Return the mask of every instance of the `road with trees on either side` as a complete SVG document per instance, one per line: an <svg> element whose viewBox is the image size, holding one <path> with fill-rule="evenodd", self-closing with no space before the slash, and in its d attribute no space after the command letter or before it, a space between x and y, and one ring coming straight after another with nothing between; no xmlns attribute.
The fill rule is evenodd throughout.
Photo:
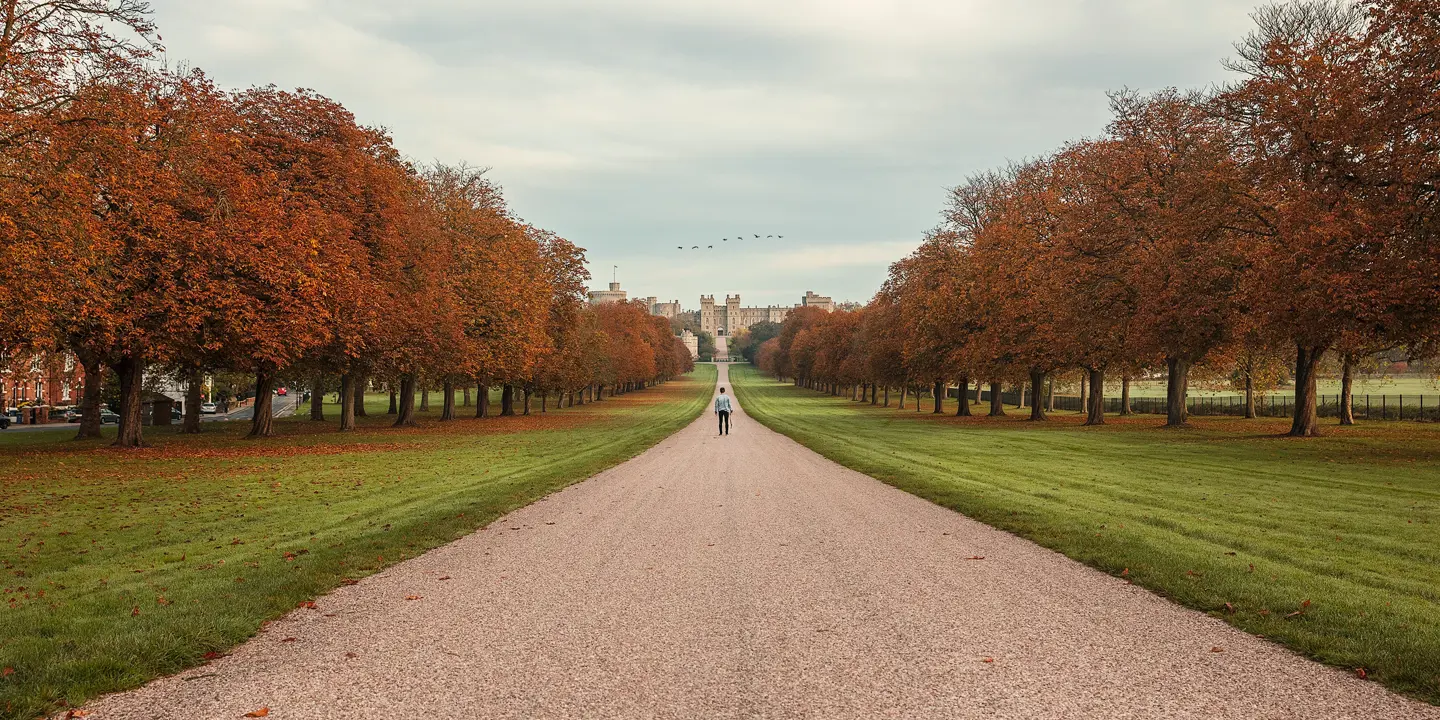
<svg viewBox="0 0 1440 720"><path fill-rule="evenodd" d="M430 717L895 717L1440 718L1440 711L1319 664L1032 544L852 472L747 419L741 408L731 437L718 437L709 413L642 456L508 516L473 535L324 597L271 626L225 659L92 704L88 718L234 718L266 707L270 717L382 717L399 712Z"/></svg>

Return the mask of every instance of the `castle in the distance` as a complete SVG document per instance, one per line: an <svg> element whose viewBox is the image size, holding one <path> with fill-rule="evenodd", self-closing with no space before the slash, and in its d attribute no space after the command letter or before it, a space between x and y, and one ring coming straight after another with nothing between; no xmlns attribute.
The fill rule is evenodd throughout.
<svg viewBox="0 0 1440 720"><path fill-rule="evenodd" d="M766 307L741 307L740 295L727 296L723 306L717 305L714 296L701 296L700 324L702 330L716 337L727 337L763 322L783 323L791 312L802 307L815 307L828 312L835 312L836 304L833 298L820 296L808 290L801 302L793 307L774 306Z"/></svg>

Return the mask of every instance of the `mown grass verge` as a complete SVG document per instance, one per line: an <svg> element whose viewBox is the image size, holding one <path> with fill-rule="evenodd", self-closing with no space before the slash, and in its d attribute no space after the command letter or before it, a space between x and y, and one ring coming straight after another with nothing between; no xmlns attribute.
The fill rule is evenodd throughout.
<svg viewBox="0 0 1440 720"><path fill-rule="evenodd" d="M638 454L697 418L711 397L715 366L701 366L692 376L652 389L575 408L522 417L437 423L422 414L420 430L391 430L381 402L355 433L339 435L332 426L297 419L280 421L281 438L244 441L247 422L207 425L207 434L191 438L160 430L146 436L154 447L136 451L111 450L102 442L73 443L68 434L34 433L0 436L0 702L0 718L30 718L195 665L251 637L262 624L337 586L456 539L511 511Z"/></svg>
<svg viewBox="0 0 1440 720"><path fill-rule="evenodd" d="M980 521L1014 533L1274 641L1326 663L1356 671L1414 697L1440 704L1440 463L1440 426L1411 423L1376 423L1355 428L1327 428L1329 436L1306 441L1282 437L1289 421L1198 418L1191 430L1163 430L1153 416L1085 429L1077 417L1062 415L1041 426L1022 419L957 418L878 408L804 390L766 378L747 366L733 366L729 374L743 408L756 420L837 462Z"/></svg>

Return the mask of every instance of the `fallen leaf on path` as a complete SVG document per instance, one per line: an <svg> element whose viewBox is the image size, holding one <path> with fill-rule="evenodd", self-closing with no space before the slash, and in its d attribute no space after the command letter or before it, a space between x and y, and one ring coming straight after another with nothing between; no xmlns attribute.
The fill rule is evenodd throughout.
<svg viewBox="0 0 1440 720"><path fill-rule="evenodd" d="M224 657L223 653L213 651L209 651L204 654L203 659L208 661L213 660Z"/></svg>
<svg viewBox="0 0 1440 720"><path fill-rule="evenodd" d="M987 657L983 659L983 663L991 664L995 662L994 658L991 657Z"/></svg>
<svg viewBox="0 0 1440 720"><path fill-rule="evenodd" d="M415 595L405 596L405 600L410 601L414 601L423 599L423 596Z"/></svg>
<svg viewBox="0 0 1440 720"><path fill-rule="evenodd" d="M972 557L963 558L968 561L976 561L985 560L985 556L971 556Z"/></svg>
<svg viewBox="0 0 1440 720"><path fill-rule="evenodd" d="M447 575L448 576L443 576L437 579L440 581L445 581L453 579L451 577Z"/></svg>
<svg viewBox="0 0 1440 720"><path fill-rule="evenodd" d="M1129 571L1128 567L1123 570L1122 569L1121 577L1128 577L1129 573Z"/></svg>
<svg viewBox="0 0 1440 720"><path fill-rule="evenodd" d="M358 654L357 654L353 652L349 652L345 653L345 658L353 658L351 659L358 657Z"/></svg>
<svg viewBox="0 0 1440 720"><path fill-rule="evenodd" d="M316 603L312 601L306 601L299 603L298 608L307 609L316 609Z"/></svg>
<svg viewBox="0 0 1440 720"><path fill-rule="evenodd" d="M359 581L349 578L342 579L342 585L351 586L358 584Z"/></svg>
<svg viewBox="0 0 1440 720"><path fill-rule="evenodd" d="M1362 668L1355 668L1355 672L1360 679L1366 679L1368 676L1367 672L1365 668L1361 667Z"/></svg>
<svg viewBox="0 0 1440 720"><path fill-rule="evenodd" d="M66 718L80 718L89 716L89 711L78 709L74 709L67 712Z"/></svg>
<svg viewBox="0 0 1440 720"><path fill-rule="evenodd" d="M293 636L282 638L281 642L288 643L295 642L299 639Z"/></svg>
<svg viewBox="0 0 1440 720"><path fill-rule="evenodd" d="M1220 647L1216 646L1211 648L1211 652L1214 653L1223 653L1224 649Z"/></svg>
<svg viewBox="0 0 1440 720"><path fill-rule="evenodd" d="M262 708L245 714L243 717L257 718L262 717L268 717L270 711L268 707L262 707Z"/></svg>

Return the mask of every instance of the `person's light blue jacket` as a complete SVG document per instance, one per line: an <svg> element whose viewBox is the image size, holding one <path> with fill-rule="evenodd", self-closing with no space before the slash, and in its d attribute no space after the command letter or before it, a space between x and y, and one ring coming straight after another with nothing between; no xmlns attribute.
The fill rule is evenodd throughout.
<svg viewBox="0 0 1440 720"><path fill-rule="evenodd" d="M730 396L726 394L722 394L717 397L715 403L715 412L732 412L732 406Z"/></svg>

